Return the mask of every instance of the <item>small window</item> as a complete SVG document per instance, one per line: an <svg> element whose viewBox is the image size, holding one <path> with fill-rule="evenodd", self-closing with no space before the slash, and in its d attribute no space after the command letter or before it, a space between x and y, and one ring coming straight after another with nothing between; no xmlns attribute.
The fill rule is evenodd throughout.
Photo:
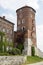
<svg viewBox="0 0 43 65"><path fill-rule="evenodd" d="M18 21L18 25L22 24L21 23L19 19Z"/></svg>
<svg viewBox="0 0 43 65"><path fill-rule="evenodd" d="M25 26L21 28L24 32L25 29Z"/></svg>
<svg viewBox="0 0 43 65"><path fill-rule="evenodd" d="M5 32L5 28L3 28L3 32Z"/></svg>
<svg viewBox="0 0 43 65"><path fill-rule="evenodd" d="M17 30L20 30L20 27L18 25Z"/></svg>
<svg viewBox="0 0 43 65"><path fill-rule="evenodd" d="M26 22L24 21L26 20L22 19L22 24Z"/></svg>
<svg viewBox="0 0 43 65"><path fill-rule="evenodd" d="M12 30L10 32L12 35Z"/></svg>
<svg viewBox="0 0 43 65"><path fill-rule="evenodd" d="M9 29L7 29L7 33L9 33Z"/></svg>

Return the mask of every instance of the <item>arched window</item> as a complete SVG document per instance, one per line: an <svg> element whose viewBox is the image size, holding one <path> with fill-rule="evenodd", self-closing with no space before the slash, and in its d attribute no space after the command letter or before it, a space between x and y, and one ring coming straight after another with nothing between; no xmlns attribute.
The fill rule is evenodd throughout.
<svg viewBox="0 0 43 65"><path fill-rule="evenodd" d="M21 29L23 30L21 31L26 31L26 29L24 25Z"/></svg>

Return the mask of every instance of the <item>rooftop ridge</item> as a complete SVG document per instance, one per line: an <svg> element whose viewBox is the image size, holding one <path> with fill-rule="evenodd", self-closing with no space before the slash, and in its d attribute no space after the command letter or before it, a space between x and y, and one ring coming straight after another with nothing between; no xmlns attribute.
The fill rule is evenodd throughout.
<svg viewBox="0 0 43 65"><path fill-rule="evenodd" d="M31 8L36 14L36 10L33 8L29 6L24 6L16 10L16 12L21 9L26 7Z"/></svg>
<svg viewBox="0 0 43 65"><path fill-rule="evenodd" d="M14 26L15 24L8 20L0 16L0 18L8 22L9 23L13 24Z"/></svg>

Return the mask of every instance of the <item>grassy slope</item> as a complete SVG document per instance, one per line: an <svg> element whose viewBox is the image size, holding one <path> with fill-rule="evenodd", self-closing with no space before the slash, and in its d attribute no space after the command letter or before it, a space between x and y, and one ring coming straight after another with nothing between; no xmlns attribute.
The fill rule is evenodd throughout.
<svg viewBox="0 0 43 65"><path fill-rule="evenodd" d="M25 64L23 65L30 64L43 61L43 58L41 58L37 56L27 56L27 60Z"/></svg>
<svg viewBox="0 0 43 65"><path fill-rule="evenodd" d="M27 64L34 63L38 62L43 61L43 58L41 58L37 56L27 56L27 63L26 61Z"/></svg>

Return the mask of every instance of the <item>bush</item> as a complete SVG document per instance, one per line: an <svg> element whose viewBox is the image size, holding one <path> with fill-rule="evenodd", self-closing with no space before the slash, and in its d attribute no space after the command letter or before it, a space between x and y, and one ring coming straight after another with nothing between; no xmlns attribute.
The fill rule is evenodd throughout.
<svg viewBox="0 0 43 65"><path fill-rule="evenodd" d="M8 50L7 53L12 54L12 50Z"/></svg>
<svg viewBox="0 0 43 65"><path fill-rule="evenodd" d="M35 49L33 45L31 48L31 52L32 56L35 56Z"/></svg>
<svg viewBox="0 0 43 65"><path fill-rule="evenodd" d="M21 54L23 49L24 49L24 45L21 43L19 43L17 47L19 50L20 48Z"/></svg>
<svg viewBox="0 0 43 65"><path fill-rule="evenodd" d="M15 48L12 49L12 54L15 55L20 55L21 53L21 51L19 49Z"/></svg>
<svg viewBox="0 0 43 65"><path fill-rule="evenodd" d="M8 56L10 54L8 53L0 53L0 56Z"/></svg>

